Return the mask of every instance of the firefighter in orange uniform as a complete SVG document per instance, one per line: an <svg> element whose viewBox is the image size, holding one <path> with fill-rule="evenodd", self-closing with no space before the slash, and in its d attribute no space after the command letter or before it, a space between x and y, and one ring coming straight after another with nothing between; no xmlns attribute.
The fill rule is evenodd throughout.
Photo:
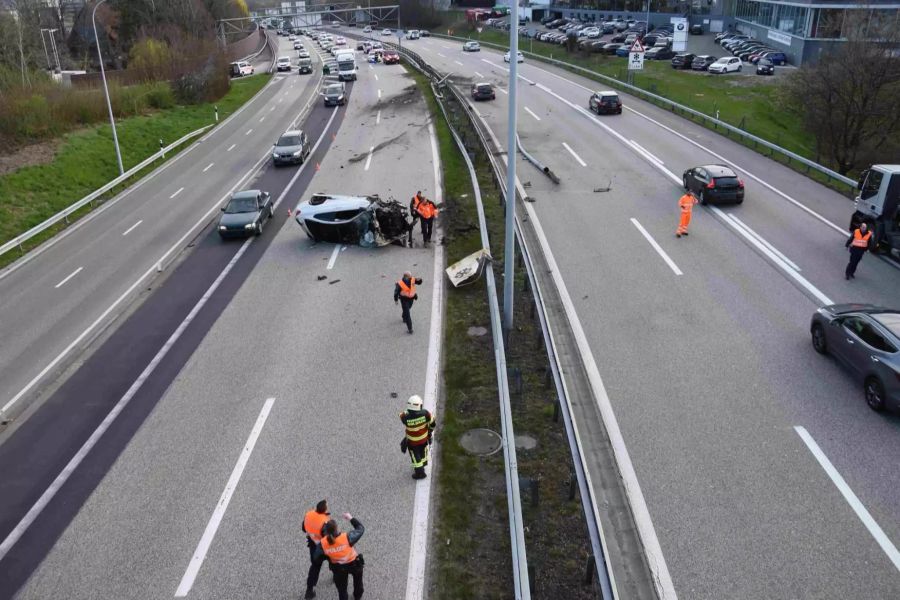
<svg viewBox="0 0 900 600"><path fill-rule="evenodd" d="M426 477L425 468L428 463L429 447L432 443L433 433L436 425L433 415L427 410L423 410L423 399L417 395L413 395L408 400L406 410L400 414L400 419L405 428L405 436L401 445L402 450L408 452L414 469L413 479L422 479Z"/></svg>
<svg viewBox="0 0 900 600"><path fill-rule="evenodd" d="M354 547L364 533L364 527L360 521L348 513L344 513L343 517L350 522L354 529L349 532L341 533L336 522L330 519L323 528L323 535L315 557L328 560L330 569L334 576L334 582L338 592L339 600L348 600L348 577L353 576L353 598L358 600L364 595L363 580L364 560L362 554L357 553Z"/></svg>
<svg viewBox="0 0 900 600"><path fill-rule="evenodd" d="M855 278L855 271L864 254L868 248L870 239L873 234L868 229L867 223L861 223L859 227L855 229L852 235L847 241L845 246L849 247L850 255L850 259L845 271L845 279Z"/></svg>
<svg viewBox="0 0 900 600"><path fill-rule="evenodd" d="M395 285L394 296L395 304L399 302L402 309L402 321L407 325L409 334L413 333L410 311L414 301L418 299L415 286L422 284L422 278L415 278L408 270L403 276Z"/></svg>
<svg viewBox="0 0 900 600"><path fill-rule="evenodd" d="M317 560L316 553L321 541L323 527L330 519L330 513L328 512L327 501L323 499L312 509L306 512L302 524L302 529L307 535L307 545L309 549L311 562L307 579L307 587L304 600L315 598L315 593L314 589L317 584L324 556Z"/></svg>
<svg viewBox="0 0 900 600"><path fill-rule="evenodd" d="M679 205L681 212L679 225L676 231L676 237L687 236L688 234L688 227L691 220L693 205L697 203L697 199L689 192L687 192L679 198Z"/></svg>

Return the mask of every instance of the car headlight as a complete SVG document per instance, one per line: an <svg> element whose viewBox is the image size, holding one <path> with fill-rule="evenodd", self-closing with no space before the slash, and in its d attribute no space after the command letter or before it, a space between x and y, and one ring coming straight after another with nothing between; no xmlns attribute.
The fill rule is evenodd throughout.
<svg viewBox="0 0 900 600"><path fill-rule="evenodd" d="M296 157L300 157L302 154L302 149L293 153L293 156Z"/></svg>
<svg viewBox="0 0 900 600"><path fill-rule="evenodd" d="M220 225L219 228L220 231L223 231L227 229L228 228L224 225Z"/></svg>
<svg viewBox="0 0 900 600"><path fill-rule="evenodd" d="M249 223L244 226L245 229L252 229L256 226L252 223Z"/></svg>
<svg viewBox="0 0 900 600"><path fill-rule="evenodd" d="M278 154L277 152L273 152L272 157L274 158L278 158Z"/></svg>

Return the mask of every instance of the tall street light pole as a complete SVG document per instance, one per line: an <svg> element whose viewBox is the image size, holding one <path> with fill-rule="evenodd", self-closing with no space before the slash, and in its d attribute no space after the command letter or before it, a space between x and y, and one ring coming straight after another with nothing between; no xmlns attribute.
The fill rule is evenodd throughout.
<svg viewBox="0 0 900 600"><path fill-rule="evenodd" d="M95 5L92 12L92 22L103 84L105 96L109 114L119 171L120 175L124 175L124 171L113 112L106 79L105 74L105 70L99 40L97 33L95 18L97 8L107 0L99 0Z"/></svg>
<svg viewBox="0 0 900 600"><path fill-rule="evenodd" d="M505 214L504 279L503 322L505 331L508 333L512 330L513 322L514 266L515 247L514 243L516 176L517 89L518 25L518 0L511 0L510 20L509 61L510 66L508 88L508 128L507 151L507 176Z"/></svg>

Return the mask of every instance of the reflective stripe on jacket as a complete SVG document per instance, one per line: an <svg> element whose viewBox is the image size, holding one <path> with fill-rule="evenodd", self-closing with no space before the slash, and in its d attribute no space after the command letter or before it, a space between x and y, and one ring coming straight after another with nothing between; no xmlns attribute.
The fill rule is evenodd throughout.
<svg viewBox="0 0 900 600"><path fill-rule="evenodd" d="M356 551L351 545L347 533L342 533L334 539L334 543L330 543L327 537L321 538L321 546L325 555L332 564L349 564L353 562L357 559L358 555Z"/></svg>
<svg viewBox="0 0 900 600"><path fill-rule="evenodd" d="M322 538L321 532L324 525L329 519L329 515L320 513L314 510L310 510L305 514L303 522L303 529L314 543L319 543Z"/></svg>
<svg viewBox="0 0 900 600"><path fill-rule="evenodd" d="M867 231L865 235L862 234L860 229L856 229L853 234L853 239L851 243L852 247L863 248L867 248L868 246L869 240L872 234L871 231Z"/></svg>
<svg viewBox="0 0 900 600"><path fill-rule="evenodd" d="M698 201L690 194L684 194L679 200L679 205L682 212L691 212L694 204Z"/></svg>
<svg viewBox="0 0 900 600"><path fill-rule="evenodd" d="M407 410L400 414L400 418L406 429L406 439L410 445L421 445L426 443L436 425L432 414L426 410L417 411Z"/></svg>

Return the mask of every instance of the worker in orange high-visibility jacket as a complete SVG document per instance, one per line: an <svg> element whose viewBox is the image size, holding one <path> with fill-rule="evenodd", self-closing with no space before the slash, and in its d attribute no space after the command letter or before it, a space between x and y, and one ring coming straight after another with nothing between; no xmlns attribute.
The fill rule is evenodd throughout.
<svg viewBox="0 0 900 600"><path fill-rule="evenodd" d="M348 577L353 576L353 596L355 600L359 600L364 594L363 580L364 560L362 554L358 553L354 547L364 533L364 527L360 521L348 513L344 513L343 517L350 522L354 529L349 532L341 533L335 520L329 520L324 526L322 539L316 553L317 558L326 558L329 562L329 567L334 576L334 582L338 592L339 600L348 600Z"/></svg>
<svg viewBox="0 0 900 600"><path fill-rule="evenodd" d="M410 205L410 212L414 219L413 226L417 218L421 220L421 229L423 237L423 243L426 244L430 243L435 219L439 212L437 207L431 200L426 198L421 195L421 190L412 199Z"/></svg>
<svg viewBox="0 0 900 600"><path fill-rule="evenodd" d="M406 271L400 280L395 284L394 297L395 304L400 303L402 311L402 320L407 326L409 335L413 333L413 329L410 311L414 301L418 299L415 286L422 284L422 278L414 278L411 272Z"/></svg>
<svg viewBox="0 0 900 600"><path fill-rule="evenodd" d="M432 442L434 430L436 426L435 420L430 411L423 409L423 399L417 395L413 395L408 400L406 410L400 414L400 419L405 428L405 436L401 445L402 449L409 453L414 471L412 475L413 479L422 479L426 477L425 468L428 464L429 448Z"/></svg>
<svg viewBox="0 0 900 600"><path fill-rule="evenodd" d="M693 205L697 203L697 199L689 192L687 192L679 198L680 216L680 220L679 225L676 231L676 237L687 236L688 234L688 229L691 219Z"/></svg>
<svg viewBox="0 0 900 600"><path fill-rule="evenodd" d="M845 271L845 279L855 278L855 272L857 267L868 247L872 233L868 229L867 223L862 223L853 233L844 245L849 248L850 254L850 259Z"/></svg>
<svg viewBox="0 0 900 600"><path fill-rule="evenodd" d="M309 549L311 563L309 568L306 586L305 600L315 598L316 594L314 589L317 584L324 556L316 560L316 552L321 542L324 525L331 519L328 510L327 501L324 499L317 503L316 507L306 512L301 527L307 535L307 545Z"/></svg>

